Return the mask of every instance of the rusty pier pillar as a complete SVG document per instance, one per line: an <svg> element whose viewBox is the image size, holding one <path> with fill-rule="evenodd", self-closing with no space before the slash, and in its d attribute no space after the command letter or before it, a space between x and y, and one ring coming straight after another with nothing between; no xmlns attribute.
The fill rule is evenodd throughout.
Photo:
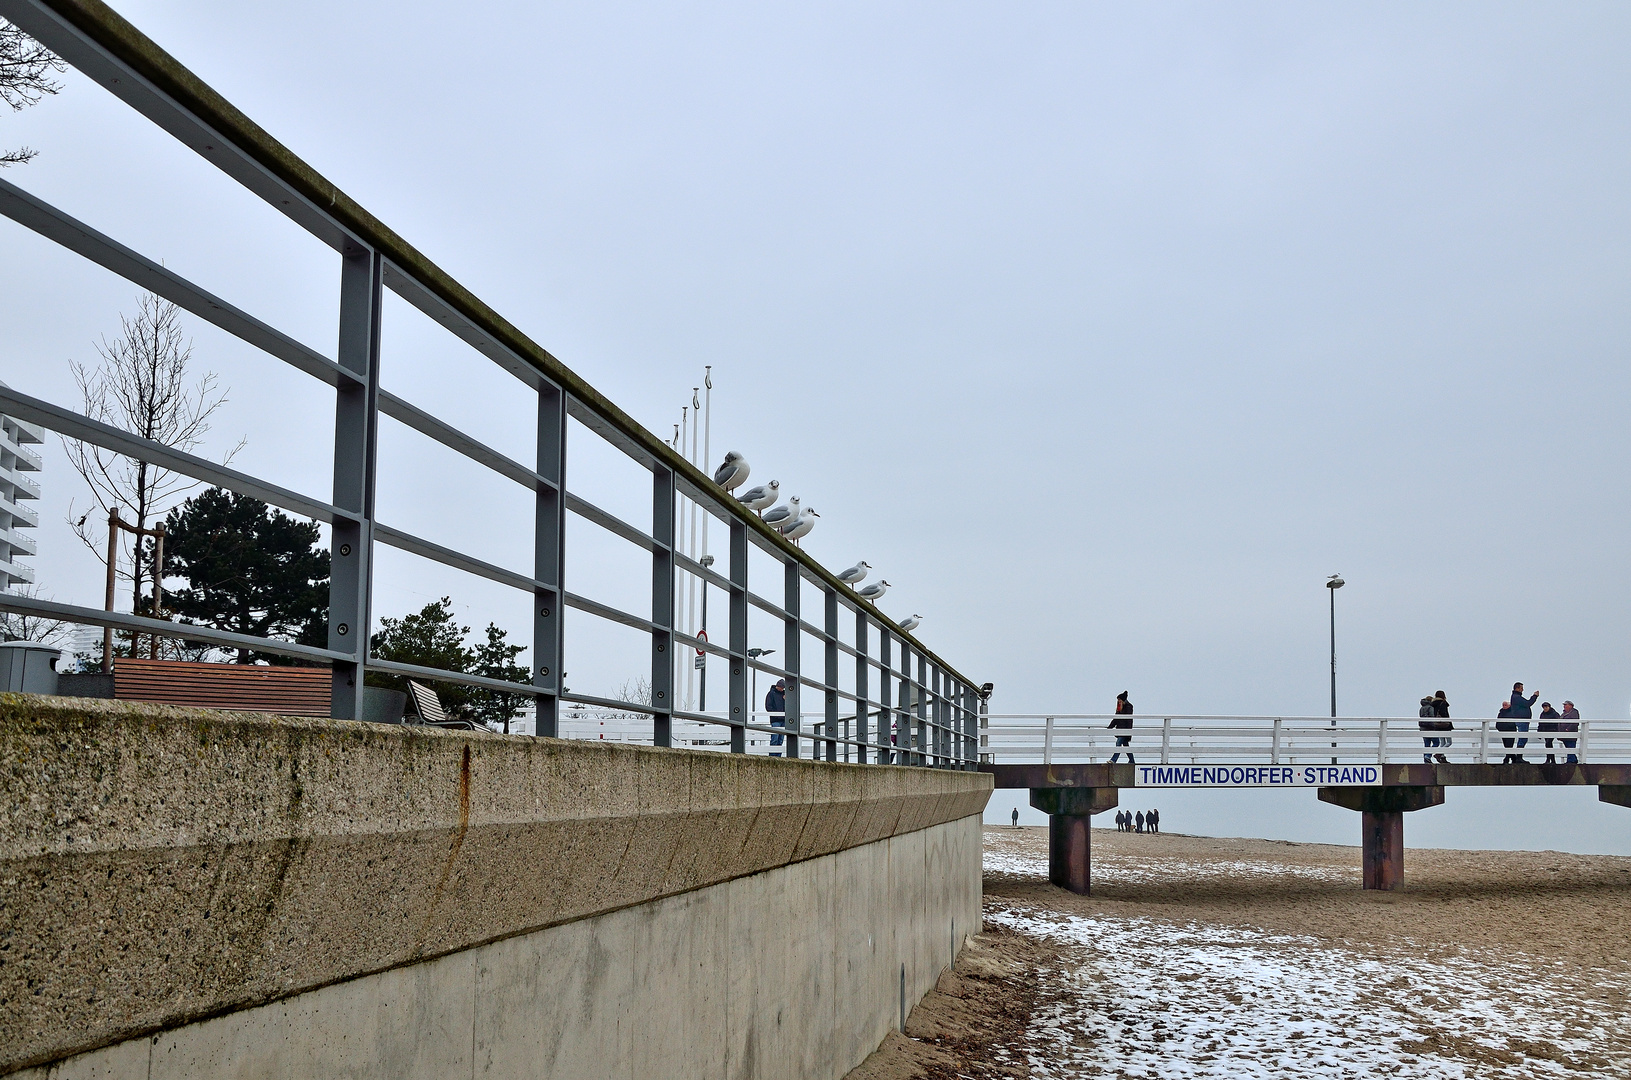
<svg viewBox="0 0 1631 1080"><path fill-rule="evenodd" d="M1052 883L1079 895L1089 895L1091 855L1090 821L1092 815L1118 806L1118 790L1114 788L1087 788L1049 787L1030 789L1030 805L1049 814L1049 876Z"/></svg>
<svg viewBox="0 0 1631 1080"><path fill-rule="evenodd" d="M1443 786L1393 786L1389 787L1324 787L1317 790L1321 801L1360 812L1362 816L1362 889L1390 891L1402 883L1404 874L1404 850L1403 827L1404 814L1442 804L1444 800Z"/></svg>

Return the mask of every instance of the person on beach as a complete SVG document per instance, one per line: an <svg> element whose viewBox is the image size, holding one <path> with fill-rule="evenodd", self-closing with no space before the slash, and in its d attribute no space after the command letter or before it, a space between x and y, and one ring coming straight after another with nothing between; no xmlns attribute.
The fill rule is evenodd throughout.
<svg viewBox="0 0 1631 1080"><path fill-rule="evenodd" d="M1151 832L1159 833L1159 814L1157 809L1151 809L1146 816L1146 824Z"/></svg>
<svg viewBox="0 0 1631 1080"><path fill-rule="evenodd" d="M1135 813L1135 831L1139 833L1144 833L1145 824L1143 811L1140 811Z"/></svg>
<svg viewBox="0 0 1631 1080"><path fill-rule="evenodd" d="M1561 721L1557 729L1561 732L1579 732L1580 714L1572 701L1564 700L1563 709L1560 715ZM1572 751L1577 747L1578 738L1563 738L1559 740L1565 749ZM1565 759L1567 763L1578 763L1578 756L1572 752L1567 754Z"/></svg>
<svg viewBox="0 0 1631 1080"><path fill-rule="evenodd" d="M1012 812L1012 827L1018 828L1019 814L1016 806Z"/></svg>
<svg viewBox="0 0 1631 1080"><path fill-rule="evenodd" d="M1124 831L1124 811L1117 811L1114 818L1115 827L1116 831Z"/></svg>
<svg viewBox="0 0 1631 1080"><path fill-rule="evenodd" d="M1129 700L1129 692L1124 690L1117 696L1114 715L1107 727L1118 730L1130 730L1132 726L1132 716L1134 709ZM1128 747L1128 763L1134 763L1135 759L1130 749L1131 735L1118 735L1115 740L1116 747ZM1119 750L1110 757L1110 763L1116 763L1121 756Z"/></svg>

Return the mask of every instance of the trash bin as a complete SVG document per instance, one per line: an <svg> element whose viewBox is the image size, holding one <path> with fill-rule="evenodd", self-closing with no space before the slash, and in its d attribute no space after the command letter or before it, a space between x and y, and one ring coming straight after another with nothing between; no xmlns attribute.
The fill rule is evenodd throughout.
<svg viewBox="0 0 1631 1080"><path fill-rule="evenodd" d="M19 692L52 695L58 693L57 666L62 655L62 649L41 643L21 641L0 643L0 692Z"/></svg>

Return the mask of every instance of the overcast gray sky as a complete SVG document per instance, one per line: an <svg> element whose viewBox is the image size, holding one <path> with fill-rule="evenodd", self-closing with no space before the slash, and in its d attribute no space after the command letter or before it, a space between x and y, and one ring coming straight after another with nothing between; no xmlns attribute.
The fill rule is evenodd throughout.
<svg viewBox="0 0 1631 1080"><path fill-rule="evenodd" d="M1616 4L1236 5L475 5L121 2L120 11L308 161L651 428L666 436L706 363L715 369L714 455L732 446L824 515L805 546L836 569L864 557L894 584L884 609L925 616L919 636L973 678L996 682L998 711L1105 711L1124 688L1142 712L1322 714L1329 706L1325 575L1337 571L1342 711L1412 716L1421 694L1444 688L1456 716L1492 716L1514 679L1594 716L1627 716L1627 332L1631 327L1631 9ZM334 346L335 258L101 90L71 73L62 96L0 122L4 142L42 151L6 176L327 352ZM134 306L134 288L2 222L3 378L21 389L73 404L67 367ZM332 395L191 319L197 359L234 388L215 449L248 435L242 464L324 495ZM525 567L525 500L466 475L461 463L388 432L381 516ZM1410 842L1631 851L1631 814L1580 792L1451 793L1448 805L1410 818ZM386 384L524 455L531 443L525 407L506 383L398 303L386 314ZM1171 829L1354 841L1358 818L1301 794L1163 796ZM96 566L60 525L76 483L51 447L39 574L58 598L97 604ZM525 605L409 567L383 564L377 615L398 613L454 588L468 618L525 628ZM647 507L631 472L587 449L573 457L574 481L615 507ZM639 596L639 563L607 554L576 579ZM623 672L598 655L568 661L578 688L608 692Z"/></svg>

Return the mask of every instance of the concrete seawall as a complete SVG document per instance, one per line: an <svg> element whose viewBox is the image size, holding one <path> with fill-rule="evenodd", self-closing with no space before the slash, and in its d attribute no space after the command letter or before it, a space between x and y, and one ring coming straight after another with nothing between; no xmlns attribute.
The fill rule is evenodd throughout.
<svg viewBox="0 0 1631 1080"><path fill-rule="evenodd" d="M0 1072L62 1061L51 1075L212 1076L842 1076L895 1022L903 978L908 1008L933 982L963 934L979 929L979 819L991 787L981 774L860 766L0 694Z"/></svg>

